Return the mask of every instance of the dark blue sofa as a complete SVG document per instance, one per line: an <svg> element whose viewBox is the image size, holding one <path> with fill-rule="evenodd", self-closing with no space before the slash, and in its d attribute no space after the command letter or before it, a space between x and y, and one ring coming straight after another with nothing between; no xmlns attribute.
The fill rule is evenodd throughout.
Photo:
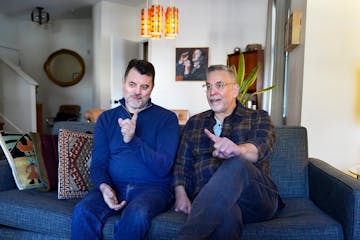
<svg viewBox="0 0 360 240"><path fill-rule="evenodd" d="M277 184L286 206L274 220L245 225L243 239L267 239L280 240L301 239L305 240L318 239L329 240L333 239L360 240L360 181L343 173L320 160L308 158L306 129L301 127L276 127L277 140L271 160L271 168L273 177ZM34 239L49 240L69 239L72 209L78 200L74 199L68 200L57 200L57 192L41 192L34 190L17 191L10 169L6 160L0 160L0 239L23 239L30 240ZM171 239L175 236L185 219L185 215L170 210L154 218L148 236L149 240L160 240ZM93 129L93 124L82 122L58 122L54 127L54 134L60 128L64 128L79 131L88 131ZM103 229L104 239L112 239L112 234L114 218L110 218Z"/></svg>

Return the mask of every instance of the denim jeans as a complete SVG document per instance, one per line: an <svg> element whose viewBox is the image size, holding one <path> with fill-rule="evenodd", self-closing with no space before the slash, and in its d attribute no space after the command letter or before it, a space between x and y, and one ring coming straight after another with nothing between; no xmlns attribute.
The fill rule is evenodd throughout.
<svg viewBox="0 0 360 240"><path fill-rule="evenodd" d="M146 235L151 223L152 218L164 211L169 207L170 199L170 192L168 187L148 184L141 184L137 185L129 184L125 184L121 186L117 186L116 190L119 202L123 200L127 200L127 204L122 210L116 211L109 208L104 201L102 194L98 189L93 190L88 193L83 200L76 205L72 216L71 233L71 239L76 240L88 240L102 239L102 229L103 225L110 216L119 215L114 226L114 239L120 240L127 239L135 240L140 239L145 239Z"/></svg>
<svg viewBox="0 0 360 240"><path fill-rule="evenodd" d="M271 219L277 211L280 200L276 186L269 177L263 175L261 171L248 161L235 157L234 158L226 159L223 163L217 170L206 185L201 190L195 198L192 204L192 209L185 224L180 230L177 240L190 240L213 239L219 240L224 239L229 240L240 239L244 223L256 222Z"/></svg>

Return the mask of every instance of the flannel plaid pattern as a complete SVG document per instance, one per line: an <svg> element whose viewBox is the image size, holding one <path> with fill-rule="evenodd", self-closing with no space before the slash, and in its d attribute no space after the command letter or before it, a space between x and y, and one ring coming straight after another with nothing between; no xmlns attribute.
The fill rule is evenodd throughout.
<svg viewBox="0 0 360 240"><path fill-rule="evenodd" d="M205 128L212 132L215 124L214 112L209 110L191 117L184 128L174 168L174 186L180 185L184 185L189 197L193 199L200 190L208 181L224 160L212 156L213 147L213 143L204 133ZM275 140L274 127L270 118L267 112L262 110L255 110L247 109L237 102L237 106L231 115L224 119L221 137L227 137L236 144L247 143L252 143L259 149L259 160L254 164L266 174L270 175L269 156L272 151L272 147Z"/></svg>

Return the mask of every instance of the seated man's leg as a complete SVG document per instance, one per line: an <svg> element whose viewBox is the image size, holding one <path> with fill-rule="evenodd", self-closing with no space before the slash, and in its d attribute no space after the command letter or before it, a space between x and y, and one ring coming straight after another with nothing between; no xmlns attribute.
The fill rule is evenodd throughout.
<svg viewBox="0 0 360 240"><path fill-rule="evenodd" d="M229 212L240 198L244 190L248 187L250 182L252 183L253 179L257 179L256 183L262 183L263 175L251 162L237 158L231 158L224 161L224 163L220 166L212 177L199 193L193 202L191 211L185 224L181 230L178 239L203 239L209 237L214 232L216 228L222 224L225 213Z"/></svg>
<svg viewBox="0 0 360 240"><path fill-rule="evenodd" d="M82 239L102 239L102 230L103 222L111 215L115 214L116 212L110 209L106 204L103 199L101 192L97 190L92 190L75 206L72 217L71 230L71 239L75 240Z"/></svg>
<svg viewBox="0 0 360 240"><path fill-rule="evenodd" d="M278 209L279 201L279 197L277 189L275 185L269 177L262 175L257 177L251 178L250 182L243 192L240 198L237 203L242 210L243 217L244 223L248 223L268 220L274 217Z"/></svg>
<svg viewBox="0 0 360 240"><path fill-rule="evenodd" d="M242 212L240 208L236 203L228 212L224 212L224 215L223 220L221 223L215 230L211 235L210 239L213 240L219 240L224 239L229 240L240 239L242 232L243 229Z"/></svg>
<svg viewBox="0 0 360 240"><path fill-rule="evenodd" d="M170 195L171 197L170 190L148 186L146 187L135 188L129 192L128 198L128 202L123 211L120 219L115 222L114 233L114 239L121 240L127 239L132 240L136 240L145 239L147 232L149 229L151 224L151 220L157 215L165 211L169 208L170 204Z"/></svg>

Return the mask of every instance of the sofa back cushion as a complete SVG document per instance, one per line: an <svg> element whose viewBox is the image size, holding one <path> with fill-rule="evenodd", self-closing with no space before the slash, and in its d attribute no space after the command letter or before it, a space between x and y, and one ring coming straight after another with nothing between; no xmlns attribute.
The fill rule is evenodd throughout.
<svg viewBox="0 0 360 240"><path fill-rule="evenodd" d="M280 127L275 127L276 139L273 152L270 158L270 162L272 177L278 187L280 194L283 198L294 197L303 197L308 198L308 156L307 133L305 127L298 127L278 126Z"/></svg>
<svg viewBox="0 0 360 240"><path fill-rule="evenodd" d="M270 162L272 177L277 185L281 195L283 198L292 197L303 197L308 198L308 154L307 135L306 128L301 127L275 126L276 140L273 153L270 158ZM52 130L52 134L58 134L59 129L65 129L82 132L93 133L95 123L83 122L73 122L66 121L62 122L56 122Z"/></svg>
<svg viewBox="0 0 360 240"><path fill-rule="evenodd" d="M94 129L95 123L90 122L72 121L62 121L58 122L55 122L51 132L55 135L58 135L60 129L65 129L78 132L91 133L93 133Z"/></svg>

